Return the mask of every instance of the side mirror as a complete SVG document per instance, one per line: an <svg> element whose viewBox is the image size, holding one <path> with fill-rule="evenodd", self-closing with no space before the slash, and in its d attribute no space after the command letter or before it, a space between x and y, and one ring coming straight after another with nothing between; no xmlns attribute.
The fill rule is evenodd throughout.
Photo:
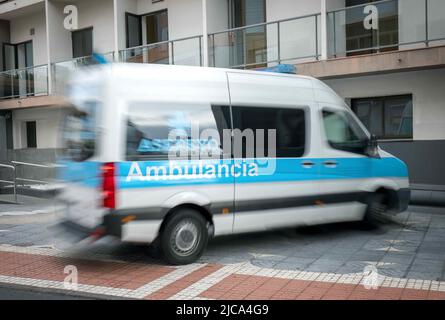
<svg viewBox="0 0 445 320"><path fill-rule="evenodd" d="M372 158L380 158L379 151L378 141L376 136L372 134L369 140L368 145L366 152L367 155Z"/></svg>

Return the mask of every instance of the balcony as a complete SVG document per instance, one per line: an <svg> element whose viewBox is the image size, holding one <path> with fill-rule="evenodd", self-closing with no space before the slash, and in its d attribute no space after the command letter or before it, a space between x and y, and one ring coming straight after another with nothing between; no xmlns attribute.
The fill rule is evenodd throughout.
<svg viewBox="0 0 445 320"><path fill-rule="evenodd" d="M216 67L237 68L255 68L273 65L283 63L294 63L319 59L321 51L320 18L320 14L316 14L294 18L259 24L217 32L209 35L209 56L210 66Z"/></svg>
<svg viewBox="0 0 445 320"><path fill-rule="evenodd" d="M445 9L445 4L443 0L423 0L409 1L386 0L329 11L327 17L328 43L328 58L346 57L367 54L412 49L445 44L445 17L443 13ZM370 5L374 6L378 14L377 29L367 30L364 26L364 19L369 13L364 10Z"/></svg>
<svg viewBox="0 0 445 320"><path fill-rule="evenodd" d="M445 66L445 17L443 13L445 9L445 2L441 0L384 0L371 3L344 8L335 9L326 13L326 37L322 37L322 15L314 14L258 24L216 32L208 35L208 44L209 66L216 67L247 69L274 65L282 63L297 64L299 73L322 78L403 70L440 67ZM65 83L72 72L78 68L96 63L90 56L52 63L49 71L46 65L36 67L0 72L0 99L16 98L63 93ZM107 60L131 63L148 63L203 66L203 35L188 37L120 50L117 54L111 53L105 54ZM369 13L364 9L371 4L378 13L378 27L368 31L364 26L364 19ZM52 79L52 92L48 92L48 78ZM322 52L327 54L326 59L322 59ZM420 50L428 50L427 54Z"/></svg>
<svg viewBox="0 0 445 320"><path fill-rule="evenodd" d="M202 52L203 54L202 45L202 36L194 36L190 37L167 41L126 49L120 51L118 61L132 63L146 63L167 64L178 65L199 66L203 66Z"/></svg>
<svg viewBox="0 0 445 320"><path fill-rule="evenodd" d="M41 66L31 67L30 68L18 69L0 72L0 99L26 98L33 96L48 95L48 68L46 64Z"/></svg>

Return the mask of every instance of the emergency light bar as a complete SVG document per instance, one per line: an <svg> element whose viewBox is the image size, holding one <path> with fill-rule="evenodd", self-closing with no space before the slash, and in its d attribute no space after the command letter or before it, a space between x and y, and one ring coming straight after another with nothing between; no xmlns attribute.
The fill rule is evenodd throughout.
<svg viewBox="0 0 445 320"><path fill-rule="evenodd" d="M295 66L290 64L280 64L278 65L273 67L269 67L256 69L258 71L270 72L279 73L292 74L296 74L297 70Z"/></svg>

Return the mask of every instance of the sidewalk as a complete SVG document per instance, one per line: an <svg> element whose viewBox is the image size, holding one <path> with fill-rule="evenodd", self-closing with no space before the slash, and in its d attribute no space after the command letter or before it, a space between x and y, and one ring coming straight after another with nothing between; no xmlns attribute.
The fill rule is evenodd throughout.
<svg viewBox="0 0 445 320"><path fill-rule="evenodd" d="M127 263L122 261L81 259L64 255L50 249L24 248L0 245L0 282L48 289L66 290L63 282L65 277L64 268L68 266L76 266L79 275L77 292L87 294L139 299L235 299L240 300L259 299L263 300L272 299L282 300L286 299L326 299L330 300L343 299L355 300L362 299L445 299L445 282L385 277L381 277L379 289L367 289L363 286L364 274L343 274L297 271L291 272L253 266L249 262L234 264L195 263L187 266L175 267L161 265L154 261L150 264L144 263Z"/></svg>
<svg viewBox="0 0 445 320"><path fill-rule="evenodd" d="M204 255L197 263L185 266L168 266L156 258L147 255L145 246L99 243L95 246L73 252L64 252L54 249L50 238L46 233L46 227L54 221L55 215L47 206L44 213L18 216L14 215L0 217L0 283L53 290L74 291L64 285L65 278L73 267L77 269L78 283L76 294L137 299L351 299L445 299L445 279L444 275L445 257L445 209L414 207L397 217L394 222L374 231L363 231L352 224L342 224L218 238L211 241ZM364 273L368 267L375 268L371 278Z"/></svg>

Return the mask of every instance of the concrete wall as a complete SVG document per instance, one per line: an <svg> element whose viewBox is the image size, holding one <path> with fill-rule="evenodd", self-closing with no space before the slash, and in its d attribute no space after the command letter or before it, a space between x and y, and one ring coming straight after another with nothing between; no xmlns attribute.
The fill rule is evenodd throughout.
<svg viewBox="0 0 445 320"><path fill-rule="evenodd" d="M429 140L427 141L407 141L381 142L380 145L383 149L400 158L406 163L409 169L410 182L414 188L418 188L423 185L428 189L435 189L439 186L445 189L445 170L443 170L443 160L445 156L445 140Z"/></svg>
<svg viewBox="0 0 445 320"><path fill-rule="evenodd" d="M45 11L42 9L41 11L27 15L21 16L10 20L10 32L11 30L10 39L11 43L17 43L32 40L33 44L34 66L41 65L47 63L47 52L46 29ZM33 27L35 31L35 34L31 36L30 31Z"/></svg>
<svg viewBox="0 0 445 320"><path fill-rule="evenodd" d="M13 119L13 133L14 149L22 149L26 148L26 121L36 121L37 139L37 148L42 149L60 148L59 131L59 127L62 114L61 110L51 107L46 108L38 108L14 110L12 115Z"/></svg>
<svg viewBox="0 0 445 320"><path fill-rule="evenodd" d="M116 6L117 17L118 43L118 49L121 50L126 48L126 28L125 13L127 12L135 14L138 14L137 5L137 0L125 0L127 1L115 0Z"/></svg>
<svg viewBox="0 0 445 320"><path fill-rule="evenodd" d="M48 19L49 27L50 49L50 58L52 62L57 62L66 60L72 58L72 45L71 32L63 27L63 22L65 17L63 14L63 9L66 4L52 1L48 1Z"/></svg>

